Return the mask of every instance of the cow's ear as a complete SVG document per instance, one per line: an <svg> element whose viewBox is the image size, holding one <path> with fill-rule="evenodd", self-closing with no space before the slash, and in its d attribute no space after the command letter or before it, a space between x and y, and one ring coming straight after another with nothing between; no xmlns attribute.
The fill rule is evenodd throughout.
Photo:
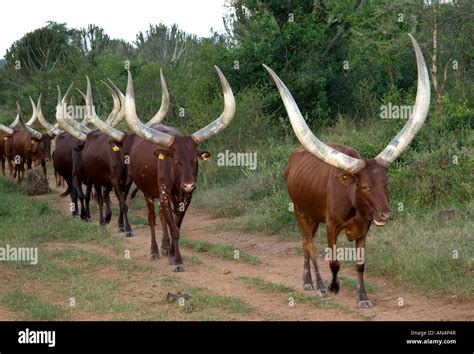
<svg viewBox="0 0 474 354"><path fill-rule="evenodd" d="M122 147L122 143L114 141L115 140L109 140L108 143L111 147L114 152L120 151L120 150Z"/></svg>
<svg viewBox="0 0 474 354"><path fill-rule="evenodd" d="M172 154L170 150L166 149L158 149L154 151L154 155L160 160L164 160L165 157L172 157Z"/></svg>
<svg viewBox="0 0 474 354"><path fill-rule="evenodd" d="M197 157L200 159L205 161L206 160L211 156L210 152L206 151L202 151L198 150L196 153Z"/></svg>
<svg viewBox="0 0 474 354"><path fill-rule="evenodd" d="M347 186L354 184L358 182L358 178L355 176L351 174L346 172L342 172L342 173L337 174L337 179L343 184Z"/></svg>

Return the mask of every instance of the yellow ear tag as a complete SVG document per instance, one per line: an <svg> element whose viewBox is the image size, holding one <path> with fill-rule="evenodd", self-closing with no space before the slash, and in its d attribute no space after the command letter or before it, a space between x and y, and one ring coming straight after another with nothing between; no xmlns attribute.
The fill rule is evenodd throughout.
<svg viewBox="0 0 474 354"><path fill-rule="evenodd" d="M112 148L114 152L115 150L115 152L120 150L120 148L116 145L115 144Z"/></svg>
<svg viewBox="0 0 474 354"><path fill-rule="evenodd" d="M207 161L208 159L208 158L205 154L203 157L202 155L202 160Z"/></svg>
<svg viewBox="0 0 474 354"><path fill-rule="evenodd" d="M36 141L32 139L31 140L31 144L36 144Z"/></svg>
<svg viewBox="0 0 474 354"><path fill-rule="evenodd" d="M160 160L164 160L165 156L163 153L159 153L158 159L159 158Z"/></svg>

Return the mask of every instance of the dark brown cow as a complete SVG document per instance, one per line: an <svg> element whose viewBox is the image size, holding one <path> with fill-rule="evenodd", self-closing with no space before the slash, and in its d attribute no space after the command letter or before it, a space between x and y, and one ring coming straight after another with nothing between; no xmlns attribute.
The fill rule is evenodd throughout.
<svg viewBox="0 0 474 354"><path fill-rule="evenodd" d="M6 151L6 141L10 139L11 139L11 135L13 134L13 129L10 128L1 124L0 125L0 157L2 172L3 176L6 176L5 169L5 162L7 158ZM10 160L8 164L11 164ZM10 169L10 173L12 172Z"/></svg>
<svg viewBox="0 0 474 354"><path fill-rule="evenodd" d="M137 135L130 154L130 171L133 181L143 193L148 207L148 218L151 231L151 249L152 259L159 258L159 251L155 235L155 226L156 218L153 201L157 197L160 201L160 217L163 228L162 252L168 256L170 264L175 266L174 271L184 271L184 266L179 246L180 227L196 185L196 178L198 171L198 159L206 159L211 155L207 152L198 150L198 145L213 135L218 133L226 127L235 115L235 101L230 86L220 70L216 67L223 88L225 105L222 115L207 126L189 136L184 136L174 128L161 125L153 125L157 121L152 121L152 127L142 124L136 115L134 93L131 72L128 73L128 81L126 97L120 94L121 100L125 102L125 117L129 126ZM168 234L168 228L171 235L171 243Z"/></svg>
<svg viewBox="0 0 474 354"><path fill-rule="evenodd" d="M53 165L55 172L64 179L67 187L65 192L60 195L63 197L70 196L71 200L71 206L70 210L73 218L79 217L78 198L76 190L73 185L73 155L76 149L82 142L65 131L56 137L56 148L53 154ZM82 204L81 213L81 219L86 220L89 218L83 204Z"/></svg>
<svg viewBox="0 0 474 354"><path fill-rule="evenodd" d="M14 162L17 165L16 169L19 169L18 179L21 180L24 168L23 167L23 163L27 164L28 169L31 169L32 163L35 165L42 165L44 175L46 176L46 162L51 160L51 139L49 135L38 132L24 123L20 106L17 102L17 112L19 116L20 129L15 128L12 137L12 146L14 159L16 160L20 158L22 160Z"/></svg>
<svg viewBox="0 0 474 354"><path fill-rule="evenodd" d="M317 263L317 258L313 243L313 237L320 222L326 223L328 250L332 279L329 289L337 294L340 285L337 276L340 264L334 252L338 234L344 230L349 240L355 240L356 250L356 268L358 276L358 306L362 308L374 306L366 294L363 275L365 263L363 255L367 233L372 222L381 227L393 217L389 206L388 179L387 173L389 165L404 151L421 127L427 115L430 102L430 87L428 74L421 50L415 40L410 35L415 49L418 69L418 87L416 101L412 115L405 126L386 148L374 159L362 160L358 152L348 147L340 145L327 145L318 140L311 132L305 122L291 94L284 84L272 70L265 66L276 83L296 135L304 147L296 150L291 155L285 173L289 194L293 202L295 214L304 236L304 267L303 280L305 289L313 289L310 265L310 260L313 264L316 276L316 288L322 296L326 296L328 291L322 280Z"/></svg>

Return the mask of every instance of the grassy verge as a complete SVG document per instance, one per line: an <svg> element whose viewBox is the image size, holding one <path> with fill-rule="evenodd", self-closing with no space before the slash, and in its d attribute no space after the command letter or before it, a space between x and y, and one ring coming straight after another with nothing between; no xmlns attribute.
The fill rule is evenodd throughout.
<svg viewBox="0 0 474 354"><path fill-rule="evenodd" d="M219 258L232 260L239 261L250 264L257 265L261 264L261 260L259 258L237 248L231 245L218 244L203 240L194 240L181 236L180 241L180 245L195 250L199 252L205 252Z"/></svg>

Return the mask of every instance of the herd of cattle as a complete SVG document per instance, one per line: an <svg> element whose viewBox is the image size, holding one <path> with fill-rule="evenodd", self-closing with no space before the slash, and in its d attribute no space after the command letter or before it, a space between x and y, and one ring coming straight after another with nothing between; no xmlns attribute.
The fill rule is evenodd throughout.
<svg viewBox="0 0 474 354"><path fill-rule="evenodd" d="M109 224L112 216L110 194L113 188L120 207L118 222L119 232L132 237L133 232L128 219L127 198L133 182L143 194L148 208L148 219L151 232L151 259L158 259L160 254L155 235L156 216L153 199L159 199L159 215L163 233L161 251L169 260L175 271L185 271L179 247L180 228L195 189L198 170L198 159L207 160L211 153L198 149L200 144L226 127L235 116L236 104L232 91L224 75L216 65L224 96L224 109L220 116L205 127L186 137L176 128L160 124L168 112L169 96L165 80L161 71L162 100L160 110L144 125L136 113L132 74L128 71L128 81L125 96L112 81L103 82L110 91L114 104L112 111L105 120L99 119L94 108L91 84L88 77L86 94L79 90L85 101L85 116L82 122L71 116L67 108L67 100L72 84L62 98L59 86L55 125L48 122L43 115L41 105L41 94L36 104L30 97L33 110L31 119L25 123L19 104L16 119L9 127L0 124L0 156L5 176L5 161L9 164L10 177L22 180L26 169L41 165L46 176L46 162L52 159L55 176L63 178L68 188L61 196L70 196L72 216L87 221L91 219L89 207L93 187L97 199L101 225ZM304 237L304 290L316 289L322 296L327 296L328 290L320 275L313 238L320 222L326 223L328 248L334 249L339 233L344 230L350 240L354 240L358 249L364 249L367 232L372 222L381 227L393 216L389 204L387 172L390 164L404 151L421 127L427 115L430 103L430 83L424 58L415 39L410 36L415 50L418 70L418 86L413 114L402 129L387 147L374 159L362 160L358 152L348 147L336 144L326 145L315 137L306 124L291 94L279 77L269 68L264 65L276 84L296 136L303 147L292 152L285 173L285 178L296 216ZM367 297L364 285L364 259L357 259L356 266L358 277L357 299L359 308L372 307L372 303ZM339 260L334 257L329 261L333 277L328 289L337 293L340 287L337 276L340 266ZM124 118L132 133L121 131L115 128ZM45 133L32 128L37 120ZM310 263L313 263L316 279L313 284ZM55 138L55 150L51 157L51 143ZM96 129L86 127L90 122Z"/></svg>

